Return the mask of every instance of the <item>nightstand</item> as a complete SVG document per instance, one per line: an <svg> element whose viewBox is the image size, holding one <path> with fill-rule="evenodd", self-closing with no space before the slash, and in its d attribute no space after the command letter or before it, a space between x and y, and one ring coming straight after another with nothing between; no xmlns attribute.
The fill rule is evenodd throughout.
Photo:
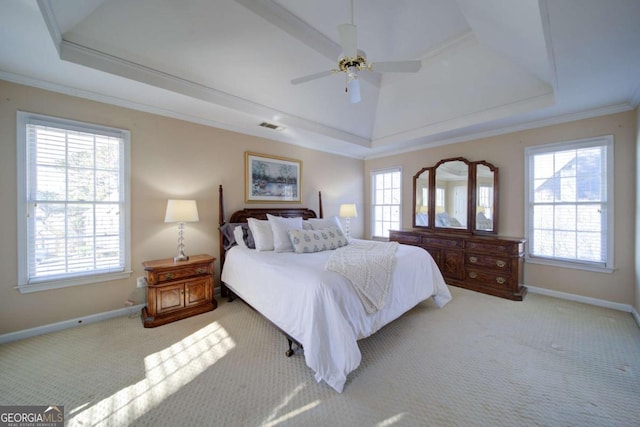
<svg viewBox="0 0 640 427"><path fill-rule="evenodd" d="M147 285L147 306L142 309L142 320L145 328L154 327L202 313L213 310L217 307L217 303L213 297L213 265L215 258L208 255L196 255L185 261L174 262L173 258L149 261L143 263Z"/></svg>

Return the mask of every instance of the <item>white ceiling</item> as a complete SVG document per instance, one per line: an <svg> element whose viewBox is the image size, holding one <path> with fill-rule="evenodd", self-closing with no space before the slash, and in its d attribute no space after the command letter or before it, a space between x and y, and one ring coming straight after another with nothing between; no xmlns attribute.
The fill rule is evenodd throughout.
<svg viewBox="0 0 640 427"><path fill-rule="evenodd" d="M290 79L336 68L340 52L337 25L351 22L349 0L24 0L2 2L0 17L0 78L80 96L353 157L365 158L636 108L640 101L640 0L354 0L354 20L358 33L358 47L366 52L369 61L422 60L419 73L360 73L362 102L351 105L344 92L345 78L342 73L294 86ZM285 131L275 131L257 126L264 121L285 126Z"/></svg>

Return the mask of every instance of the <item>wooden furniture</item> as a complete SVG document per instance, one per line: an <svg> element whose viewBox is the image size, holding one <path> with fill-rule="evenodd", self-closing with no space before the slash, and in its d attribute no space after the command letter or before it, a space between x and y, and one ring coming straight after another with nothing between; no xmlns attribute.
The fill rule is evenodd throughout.
<svg viewBox="0 0 640 427"><path fill-rule="evenodd" d="M174 262L172 258L144 262L145 277L147 282L147 306L142 309L142 319L144 327L154 327L216 309L217 303L213 297L213 264L216 259L208 255L191 256L187 261Z"/></svg>
<svg viewBox="0 0 640 427"><path fill-rule="evenodd" d="M261 220L267 220L267 214L278 216L291 218L296 217L301 217L306 220L313 218L323 218L323 213L322 194L318 191L319 217L313 210L306 208L247 208L236 211L231 216L228 222L232 224L247 223L249 217ZM225 224L224 198L223 187L219 184L219 228ZM223 234L219 232L220 266L220 270L222 271L225 259L225 243ZM221 281L221 297L231 297L225 284Z"/></svg>
<svg viewBox="0 0 640 427"><path fill-rule="evenodd" d="M441 160L432 167L426 167L420 170L413 178L414 209L413 214L413 227L431 229L442 231L455 231L479 234L496 234L498 229L498 191L498 168L485 161L476 161L472 162L462 157Z"/></svg>
<svg viewBox="0 0 640 427"><path fill-rule="evenodd" d="M318 192L319 216L312 210L304 207L298 208L247 208L236 211L232 214L228 222L232 224L245 223L251 218L263 220L267 220L267 214L285 217L301 217L306 220L313 218L323 218L323 210L322 195L320 191ZM219 228L226 224L225 218L224 201L224 194L222 185L219 185ZM288 343L288 349L285 354L288 358L294 354L293 347L294 342L301 349L302 345L280 328L277 328L286 336ZM221 273L225 260L225 251L226 243L222 232L219 233L220 263L220 267ZM228 288L225 283L221 281L221 297L227 297L230 303L236 297Z"/></svg>
<svg viewBox="0 0 640 427"><path fill-rule="evenodd" d="M473 290L488 294L513 300L521 301L528 290L522 285L523 279L523 261L525 240L518 238L473 235L457 233L438 232L431 230L400 230L390 232L390 240L405 244L420 246L429 252L436 262L448 284Z"/></svg>

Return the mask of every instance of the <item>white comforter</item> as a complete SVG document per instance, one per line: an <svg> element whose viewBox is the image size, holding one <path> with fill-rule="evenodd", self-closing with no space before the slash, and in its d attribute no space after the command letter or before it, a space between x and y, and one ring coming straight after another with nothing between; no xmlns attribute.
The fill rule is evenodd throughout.
<svg viewBox="0 0 640 427"><path fill-rule="evenodd" d="M396 264L393 274L391 287L384 309L368 316L350 281L338 273L325 270L325 265L330 255L330 251L307 254L261 252L236 246L227 252L221 278L232 291L293 338L303 345L306 364L314 371L317 382L324 381L338 392L342 392L348 374L359 366L362 357L356 341L369 336L419 303L433 296L435 302L440 308L451 300L451 295L435 263L427 251L417 247L400 245L396 254Z"/></svg>

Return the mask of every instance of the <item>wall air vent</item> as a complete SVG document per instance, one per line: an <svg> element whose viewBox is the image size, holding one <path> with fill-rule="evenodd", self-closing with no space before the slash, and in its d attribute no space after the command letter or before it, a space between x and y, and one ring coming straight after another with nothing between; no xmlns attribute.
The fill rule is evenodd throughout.
<svg viewBox="0 0 640 427"><path fill-rule="evenodd" d="M279 131L283 130L286 128L283 126L281 126L274 124L266 122L263 122L258 125L260 126L271 129Z"/></svg>

